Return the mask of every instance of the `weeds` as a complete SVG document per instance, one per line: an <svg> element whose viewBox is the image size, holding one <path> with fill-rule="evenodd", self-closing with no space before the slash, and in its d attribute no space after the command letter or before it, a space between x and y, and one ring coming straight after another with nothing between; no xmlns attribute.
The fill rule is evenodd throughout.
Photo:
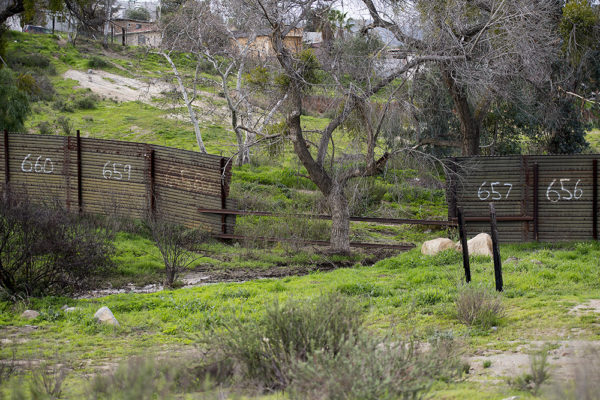
<svg viewBox="0 0 600 400"><path fill-rule="evenodd" d="M208 237L205 233L198 230L188 229L180 225L176 225L164 220L159 217L150 217L147 221L147 225L151 233L155 243L161 254L165 267L165 286L172 287L181 272L188 268L194 261L198 259L198 255L188 250L193 246L205 241Z"/></svg>
<svg viewBox="0 0 600 400"><path fill-rule="evenodd" d="M34 399L46 398L47 399L59 399L62 395L62 388L64 381L68 375L68 370L64 365L58 364L49 365L48 363L42 363L32 371L31 381L29 386L31 397Z"/></svg>
<svg viewBox="0 0 600 400"><path fill-rule="evenodd" d="M216 354L224 359L231 359L240 367L242 379L268 389L282 389L288 386L291 381L291 368L296 362L309 360L316 350L334 354L339 353L345 341L356 336L360 328L362 317L356 303L338 294L330 294L305 302L290 300L283 304L276 302L270 305L261 319L247 323L237 320L226 323L226 333L211 332L205 339L209 348L216 349Z"/></svg>
<svg viewBox="0 0 600 400"><path fill-rule="evenodd" d="M548 364L547 360L548 354L548 347L545 348L530 354L530 372L509 380L509 385L519 390L531 392L535 397L538 394L542 384L547 381L550 376L548 369Z"/></svg>
<svg viewBox="0 0 600 400"><path fill-rule="evenodd" d="M467 325L478 327L482 329L487 329L497 325L504 314L504 309L501 298L497 293L493 292L489 289L482 286L477 286L467 285L460 290L455 303L456 304L457 316L459 320Z"/></svg>
<svg viewBox="0 0 600 400"><path fill-rule="evenodd" d="M439 342L428 351L424 351L416 342L397 340L390 338L380 341L370 336L361 335L344 342L337 354L321 350L316 351L308 361L299 363L294 368L291 396L294 399L353 399L360 400L397 399L419 399L424 396L434 381L438 379L451 379L460 373L460 363L453 353L451 342Z"/></svg>

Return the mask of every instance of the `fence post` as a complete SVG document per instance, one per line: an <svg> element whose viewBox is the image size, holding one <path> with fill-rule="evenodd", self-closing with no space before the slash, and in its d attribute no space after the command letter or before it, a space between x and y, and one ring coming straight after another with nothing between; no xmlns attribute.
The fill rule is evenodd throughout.
<svg viewBox="0 0 600 400"><path fill-rule="evenodd" d="M539 199L538 195L539 183L539 167L536 161L533 168L533 212L534 236L534 240L539 242Z"/></svg>
<svg viewBox="0 0 600 400"><path fill-rule="evenodd" d="M225 185L225 181L226 165L225 158L221 158L220 161L221 185L220 183L221 201L221 209L226 209L226 200ZM222 234L227 234L227 217L225 214L221 214L221 226Z"/></svg>
<svg viewBox="0 0 600 400"><path fill-rule="evenodd" d="M467 283L471 282L470 264L467 240L466 224L465 223L462 207L457 207L458 219L458 223L459 233L462 250L463 264L465 272L465 278Z"/></svg>
<svg viewBox="0 0 600 400"><path fill-rule="evenodd" d="M497 223L495 207L493 203L489 203L490 212L490 216L491 232L493 253L494 269L496 290L502 293L503 289L503 280L502 275L501 260L498 241Z"/></svg>
<svg viewBox="0 0 600 400"><path fill-rule="evenodd" d="M597 210L598 204L598 182L597 184L598 176L598 172L597 168L598 160L594 158L593 163L593 183L592 181L593 189L593 200L592 204L593 224L593 239L598 241L598 208Z"/></svg>
<svg viewBox="0 0 600 400"><path fill-rule="evenodd" d="M10 182L10 178L9 159L9 142L8 131L6 128L4 131L4 156L5 166L4 164L5 172L5 183L7 186Z"/></svg>
<svg viewBox="0 0 600 400"><path fill-rule="evenodd" d="M156 204L155 181L155 153L153 148L149 144L146 148L146 152L145 156L147 161L148 181L147 188L148 196L149 216L154 216L156 211Z"/></svg>
<svg viewBox="0 0 600 400"><path fill-rule="evenodd" d="M77 130L76 134L77 154L77 176L78 198L78 209L79 213L83 213L83 202L82 179L82 160L81 141L80 130Z"/></svg>

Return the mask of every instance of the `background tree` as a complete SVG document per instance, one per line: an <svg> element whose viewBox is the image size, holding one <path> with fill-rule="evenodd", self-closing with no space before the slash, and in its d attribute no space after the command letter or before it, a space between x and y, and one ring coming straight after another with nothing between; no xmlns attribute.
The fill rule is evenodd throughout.
<svg viewBox="0 0 600 400"><path fill-rule="evenodd" d="M142 7L138 7L126 10L125 15L127 18L142 21L150 21L151 17L150 12L146 9Z"/></svg>
<svg viewBox="0 0 600 400"><path fill-rule="evenodd" d="M198 95L196 88L200 83L213 85L215 81L203 79L198 73L207 62L219 78L218 88L227 103L231 129L235 133L237 144L237 164L241 165L250 162L250 147L255 144L258 136L265 137L265 128L272 123L277 110L281 105L285 96L273 90L259 100L252 95L257 86L265 89L268 78L264 74L267 70L263 65L268 61L257 56L259 45L255 42L262 24L251 14L246 14L243 7L226 3L188 1L182 5L164 21L162 29L163 33L162 54L170 64L178 82L179 91L184 99L194 128L200 149L204 152L200 130L193 105ZM180 68L170 55L184 51L193 55L196 71L194 75L185 80ZM232 6L238 21L237 26L240 30L233 30L222 16L229 15L227 6Z"/></svg>
<svg viewBox="0 0 600 400"><path fill-rule="evenodd" d="M24 123L26 118L30 112L29 102L28 97L25 91L19 88L19 81L8 67L0 68L0 130L6 129L15 132L19 132L24 130Z"/></svg>

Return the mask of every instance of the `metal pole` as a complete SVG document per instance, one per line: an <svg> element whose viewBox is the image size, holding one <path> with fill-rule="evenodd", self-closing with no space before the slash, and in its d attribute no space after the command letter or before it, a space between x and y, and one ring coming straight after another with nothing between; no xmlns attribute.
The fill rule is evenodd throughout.
<svg viewBox="0 0 600 400"><path fill-rule="evenodd" d="M471 280L470 263L468 250L467 237L466 226L462 209L462 207L457 207L458 219L458 223L460 240L462 248L463 266L464 266L466 283L467 282L468 284Z"/></svg>
<svg viewBox="0 0 600 400"><path fill-rule="evenodd" d="M496 290L502 293L503 289L503 283L501 261L500 253L499 249L497 227L496 214L495 207L493 203L489 203L490 210L491 232L493 253L494 269Z"/></svg>
<svg viewBox="0 0 600 400"><path fill-rule="evenodd" d="M80 132L81 131L77 130L76 142L77 144L77 176L78 198L78 207L79 213L83 213L83 207L82 184L82 164L81 139Z"/></svg>
<svg viewBox="0 0 600 400"><path fill-rule="evenodd" d="M598 164L598 160L594 158L593 163L593 183L592 181L593 189L593 200L592 204L593 226L593 239L598 241L598 170L597 168Z"/></svg>
<svg viewBox="0 0 600 400"><path fill-rule="evenodd" d="M538 194L539 184L539 167L538 162L534 163L533 172L533 212L534 236L534 240L539 242L539 198Z"/></svg>
<svg viewBox="0 0 600 400"><path fill-rule="evenodd" d="M8 185L10 181L10 177L9 158L9 142L8 131L6 128L4 131L4 156L5 166L4 164L5 170L5 184Z"/></svg>

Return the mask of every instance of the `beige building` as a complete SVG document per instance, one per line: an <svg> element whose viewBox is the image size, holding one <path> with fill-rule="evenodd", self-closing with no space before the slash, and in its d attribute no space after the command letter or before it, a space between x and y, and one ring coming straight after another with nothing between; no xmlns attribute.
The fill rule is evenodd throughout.
<svg viewBox="0 0 600 400"><path fill-rule="evenodd" d="M265 58L274 57L275 53L272 46L270 35L271 31L267 30L260 30L250 47L250 50L256 58ZM296 54L301 51L303 47L303 33L302 29L295 28L290 31L284 39L284 46ZM234 35L239 45L246 46L249 39L249 33L238 31L234 33Z"/></svg>
<svg viewBox="0 0 600 400"><path fill-rule="evenodd" d="M127 19L117 19L112 22L112 27L114 34L114 42L128 45L154 47L158 47L161 42L161 35L155 22L142 21ZM125 38L123 42L123 34Z"/></svg>

